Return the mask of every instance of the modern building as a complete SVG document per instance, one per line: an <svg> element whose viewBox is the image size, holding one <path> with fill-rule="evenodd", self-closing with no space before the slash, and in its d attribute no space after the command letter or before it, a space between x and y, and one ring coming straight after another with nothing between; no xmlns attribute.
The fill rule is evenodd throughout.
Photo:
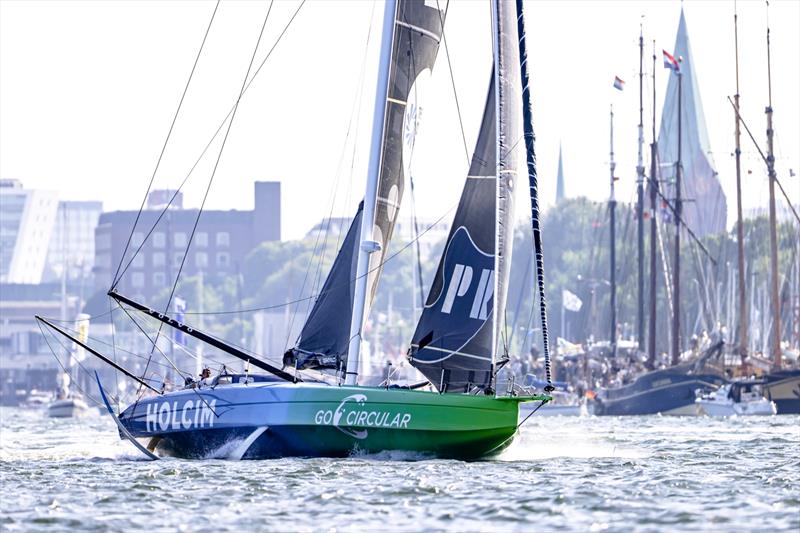
<svg viewBox="0 0 800 533"><path fill-rule="evenodd" d="M58 195L52 191L24 189L20 181L4 179L0 181L0 283L36 284L41 282L46 268L46 260L58 209Z"/></svg>
<svg viewBox="0 0 800 533"><path fill-rule="evenodd" d="M168 209L145 209L141 214L134 230L138 211L116 211L102 214L95 232L95 290L107 290L118 276L117 289L122 293L147 302L172 285L179 270L183 276L192 276L202 271L205 276L232 275L241 267L247 254L261 242L281 240L281 203L279 182L255 182L254 210L204 210L198 221L198 209L183 209L172 206ZM194 230L194 235L187 255L187 246ZM125 251L130 236L130 247Z"/></svg>
<svg viewBox="0 0 800 533"><path fill-rule="evenodd" d="M102 210L102 202L96 201L60 201L49 245L43 281L52 281L60 278L65 266L67 281L74 282L81 280L90 280L94 263L95 251L95 232Z"/></svg>

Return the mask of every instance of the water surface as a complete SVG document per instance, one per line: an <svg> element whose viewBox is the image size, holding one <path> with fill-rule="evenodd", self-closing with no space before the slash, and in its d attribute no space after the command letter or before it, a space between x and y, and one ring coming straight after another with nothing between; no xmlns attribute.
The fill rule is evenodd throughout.
<svg viewBox="0 0 800 533"><path fill-rule="evenodd" d="M530 531L534 528L565 531L619 530L652 531L732 530L800 531L800 416L722 419L665 417L589 418L532 418L523 427L516 443L496 459L477 462L441 460L395 452L341 459L291 459L235 462L215 459L145 461L130 444L120 441L111 418L97 415L77 420L47 419L40 411L2 408L0 416L0 529L11 531L98 530L217 530L332 531L365 530Z"/></svg>

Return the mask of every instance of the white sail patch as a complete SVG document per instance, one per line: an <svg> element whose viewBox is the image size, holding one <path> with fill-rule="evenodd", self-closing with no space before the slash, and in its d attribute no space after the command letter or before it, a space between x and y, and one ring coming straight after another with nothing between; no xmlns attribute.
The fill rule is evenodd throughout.
<svg viewBox="0 0 800 533"><path fill-rule="evenodd" d="M414 148L423 111L423 104L424 96L429 85L431 77L431 69L427 68L421 71L414 81L410 89L406 104L405 111L403 118L403 131L402 157L404 177L411 176L411 167Z"/></svg>
<svg viewBox="0 0 800 533"><path fill-rule="evenodd" d="M485 321L491 313L491 303L494 292L494 270L483 268L474 294L469 316L470 318ZM456 263L449 283L441 312L449 315L457 298L464 297L470 291L473 277L473 267Z"/></svg>
<svg viewBox="0 0 800 533"><path fill-rule="evenodd" d="M180 408L177 401L160 403L152 402L147 405L146 416L146 428L147 432L178 430L185 429L210 428L214 426L216 415L216 399L206 402L199 400L187 400Z"/></svg>

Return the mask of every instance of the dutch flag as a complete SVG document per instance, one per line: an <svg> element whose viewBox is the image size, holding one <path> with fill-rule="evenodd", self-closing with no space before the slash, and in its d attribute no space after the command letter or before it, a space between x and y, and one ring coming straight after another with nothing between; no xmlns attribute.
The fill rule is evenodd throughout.
<svg viewBox="0 0 800 533"><path fill-rule="evenodd" d="M624 87L625 82L621 79L619 77L615 76L614 83L613 85L615 89L622 91Z"/></svg>
<svg viewBox="0 0 800 533"><path fill-rule="evenodd" d="M669 54L666 50L662 50L663 52L664 68L668 68L674 70L672 71L679 72L679 64L673 55Z"/></svg>

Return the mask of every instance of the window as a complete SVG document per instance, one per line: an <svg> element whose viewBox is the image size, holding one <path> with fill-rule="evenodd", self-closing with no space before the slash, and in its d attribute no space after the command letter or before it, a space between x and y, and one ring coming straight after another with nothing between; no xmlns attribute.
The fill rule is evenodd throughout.
<svg viewBox="0 0 800 533"><path fill-rule="evenodd" d="M229 246L230 242L230 234L227 232L218 232L216 235L216 245L219 247L225 247Z"/></svg>
<svg viewBox="0 0 800 533"><path fill-rule="evenodd" d="M230 254L227 252L218 252L216 255L216 266L219 268L226 268L230 266Z"/></svg>
<svg viewBox="0 0 800 533"><path fill-rule="evenodd" d="M194 242L197 247L203 248L208 246L208 232L197 232L194 239Z"/></svg>
<svg viewBox="0 0 800 533"><path fill-rule="evenodd" d="M131 242L132 246L137 247L138 247L143 243L144 239L144 234L141 232L134 232L132 238Z"/></svg>
<svg viewBox="0 0 800 533"><path fill-rule="evenodd" d="M165 285L165 281L166 277L164 272L154 272L153 275L153 286L156 287L162 287Z"/></svg>
<svg viewBox="0 0 800 533"><path fill-rule="evenodd" d="M187 234L184 232L176 232L173 236L173 240L174 246L178 248L182 248L186 247L187 243Z"/></svg>
<svg viewBox="0 0 800 533"><path fill-rule="evenodd" d="M162 252L154 252L152 255L152 267L165 267L165 254Z"/></svg>
<svg viewBox="0 0 800 533"><path fill-rule="evenodd" d="M131 276L131 283L132 287L136 288L140 288L144 287L144 283L145 279L144 274L140 272L134 272Z"/></svg>
<svg viewBox="0 0 800 533"><path fill-rule="evenodd" d="M178 268L180 268L182 261L183 263L183 259L184 253L182 252L175 252L173 255L173 267Z"/></svg>
<svg viewBox="0 0 800 533"><path fill-rule="evenodd" d="M208 267L208 255L204 252L197 252L195 255L195 266L200 269Z"/></svg>
<svg viewBox="0 0 800 533"><path fill-rule="evenodd" d="M153 246L157 248L164 248L166 243L166 238L164 232L157 232L153 234Z"/></svg>
<svg viewBox="0 0 800 533"><path fill-rule="evenodd" d="M143 268L144 266L144 254L141 252L136 254L133 258L132 263L131 263L134 268Z"/></svg>
<svg viewBox="0 0 800 533"><path fill-rule="evenodd" d="M111 235L108 233L101 233L103 234L98 233L96 239L96 246L98 250L107 250L111 248Z"/></svg>

